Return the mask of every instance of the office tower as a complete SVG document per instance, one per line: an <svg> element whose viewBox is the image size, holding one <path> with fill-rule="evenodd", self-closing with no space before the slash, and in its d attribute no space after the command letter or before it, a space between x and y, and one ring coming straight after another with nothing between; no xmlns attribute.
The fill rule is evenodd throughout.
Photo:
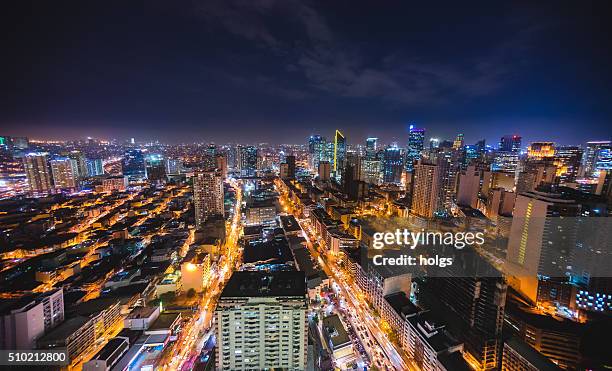
<svg viewBox="0 0 612 371"><path fill-rule="evenodd" d="M318 165L318 177L320 181L329 181L330 179L331 169L331 165L329 161L320 161Z"/></svg>
<svg viewBox="0 0 612 371"><path fill-rule="evenodd" d="M17 299L3 299L0 309L0 349L35 349L37 339L41 337L44 333L52 329L64 321L64 311L63 290L61 288L36 296L27 296Z"/></svg>
<svg viewBox="0 0 612 371"><path fill-rule="evenodd" d="M467 168L470 164L472 164L477 160L481 158L482 154L478 145L466 145L463 147L462 158L462 167L463 169Z"/></svg>
<svg viewBox="0 0 612 371"><path fill-rule="evenodd" d="M497 186L496 188L490 188L487 192L485 211L485 215L489 218L495 220L500 216L512 217L512 214L516 197L516 193Z"/></svg>
<svg viewBox="0 0 612 371"><path fill-rule="evenodd" d="M361 168L362 176L364 181L369 184L379 185L381 182L381 161L375 159L371 160L366 158L362 160Z"/></svg>
<svg viewBox="0 0 612 371"><path fill-rule="evenodd" d="M308 334L307 315L308 307L304 272L295 271L262 272L258 271L235 271L220 295L215 312L216 323L215 332L217 342L216 351L217 369L228 370L254 370L275 369L302 370L306 369Z"/></svg>
<svg viewBox="0 0 612 371"><path fill-rule="evenodd" d="M378 138L374 137L370 137L366 139L366 147L365 151L366 151L365 155L366 159L371 160L375 159L377 151L377 148Z"/></svg>
<svg viewBox="0 0 612 371"><path fill-rule="evenodd" d="M127 175L130 180L140 180L146 178L145 159L144 155L142 150L137 149L133 149L126 152L122 161L122 169L123 175Z"/></svg>
<svg viewBox="0 0 612 371"><path fill-rule="evenodd" d="M438 208L439 202L440 184L439 167L435 164L426 162L422 159L414 166L413 187L412 198L411 213L423 218L429 219L433 218Z"/></svg>
<svg viewBox="0 0 612 371"><path fill-rule="evenodd" d="M329 159L326 155L326 139L320 135L313 135L309 137L309 152L310 166L314 169L318 169L319 161L329 161Z"/></svg>
<svg viewBox="0 0 612 371"><path fill-rule="evenodd" d="M481 177L482 176L481 171L477 169L475 165L471 165L459 175L459 183L457 195L457 204L461 206L468 206L473 208L477 208L478 194L479 194Z"/></svg>
<svg viewBox="0 0 612 371"><path fill-rule="evenodd" d="M75 150L69 152L67 157L76 161L77 167L77 173L76 175L78 179L82 179L88 176L87 165L87 161L84 154L80 151Z"/></svg>
<svg viewBox="0 0 612 371"><path fill-rule="evenodd" d="M79 172L77 162L75 159L65 158L56 158L50 161L54 186L56 189L61 190L75 189L78 185L78 176Z"/></svg>
<svg viewBox="0 0 612 371"><path fill-rule="evenodd" d="M37 194L41 194L50 192L52 188L52 183L50 171L48 165L48 153L30 153L25 155L23 159L24 163L24 168L28 181L30 192Z"/></svg>
<svg viewBox="0 0 612 371"><path fill-rule="evenodd" d="M293 155L288 155L290 156L286 156L286 162L288 166L288 177L291 178L295 178L296 174L296 157Z"/></svg>
<svg viewBox="0 0 612 371"><path fill-rule="evenodd" d="M464 142L464 135L460 133L460 134L457 135L453 143L453 147L452 148L456 150L463 148Z"/></svg>
<svg viewBox="0 0 612 371"><path fill-rule="evenodd" d="M586 147L582 160L582 164L584 171L584 176L589 177L593 177L601 170L605 170L612 169L612 141L588 141Z"/></svg>
<svg viewBox="0 0 612 371"><path fill-rule="evenodd" d="M286 163L281 163L279 166L279 177L282 179L289 179L289 165Z"/></svg>
<svg viewBox="0 0 612 371"><path fill-rule="evenodd" d="M439 148L440 144L440 140L437 138L431 138L429 143L429 147L430 151L432 151Z"/></svg>
<svg viewBox="0 0 612 371"><path fill-rule="evenodd" d="M519 165L519 152L514 152L496 151L494 155L493 162L490 168L494 171L498 171L510 173L514 173Z"/></svg>
<svg viewBox="0 0 612 371"><path fill-rule="evenodd" d="M206 154L212 157L214 157L217 153L217 147L214 143L210 143L207 147L206 150Z"/></svg>
<svg viewBox="0 0 612 371"><path fill-rule="evenodd" d="M90 176L96 176L103 175L104 173L103 163L102 159L98 158L94 159L87 159L87 175Z"/></svg>
<svg viewBox="0 0 612 371"><path fill-rule="evenodd" d="M333 169L334 175L337 181L340 181L342 169L343 169L346 156L346 139L342 133L338 130L336 130L334 138L333 157Z"/></svg>
<svg viewBox="0 0 612 371"><path fill-rule="evenodd" d="M211 215L224 215L224 206L223 202L224 198L223 179L218 171L209 171L197 170L194 175L193 182L193 194L195 209L196 228L200 228Z"/></svg>
<svg viewBox="0 0 612 371"><path fill-rule="evenodd" d="M162 182L166 180L166 167L165 161L162 155L158 154L148 154L145 158L145 164L146 178L151 182Z"/></svg>
<svg viewBox="0 0 612 371"><path fill-rule="evenodd" d="M553 157L555 153L555 147L553 142L532 142L528 147L527 157L530 159L540 160Z"/></svg>
<svg viewBox="0 0 612 371"><path fill-rule="evenodd" d="M412 172L414 163L419 160L424 147L425 129L419 128L414 127L414 125L410 125L409 130L409 135L407 148L406 155L405 168L407 172Z"/></svg>
<svg viewBox="0 0 612 371"><path fill-rule="evenodd" d="M506 135L501 137L498 148L499 151L506 152L513 152L517 153L520 152L522 138L517 135Z"/></svg>
<svg viewBox="0 0 612 371"><path fill-rule="evenodd" d="M556 166L556 173L562 183L569 182L573 182L578 177L583 153L583 150L577 146L561 146L556 148L553 164Z"/></svg>
<svg viewBox="0 0 612 371"><path fill-rule="evenodd" d="M256 147L252 146L239 147L239 165L240 175L244 177L252 177L256 176L257 167L258 163L258 151Z"/></svg>
<svg viewBox="0 0 612 371"><path fill-rule="evenodd" d="M577 225L576 217L580 215L580 205L574 200L557 193L530 191L518 194L515 203L506 259L506 267L508 272L515 277L516 288L535 303L537 299L538 276L557 277L564 277L571 263L570 259L576 239Z"/></svg>
<svg viewBox="0 0 612 371"><path fill-rule="evenodd" d="M385 148L383 156L383 162L382 166L383 170L383 183L394 184L401 184L401 181L403 169L403 161L402 156L401 149L395 145Z"/></svg>
<svg viewBox="0 0 612 371"><path fill-rule="evenodd" d="M217 153L215 156L216 169L219 171L223 179L226 179L228 174L228 164L226 155L221 153Z"/></svg>

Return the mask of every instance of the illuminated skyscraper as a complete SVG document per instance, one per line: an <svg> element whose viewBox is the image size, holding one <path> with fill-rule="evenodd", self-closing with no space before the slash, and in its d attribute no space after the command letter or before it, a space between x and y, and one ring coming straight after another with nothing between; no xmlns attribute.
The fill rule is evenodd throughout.
<svg viewBox="0 0 612 371"><path fill-rule="evenodd" d="M377 150L377 146L378 138L372 137L370 137L366 139L366 150L365 148L366 154L366 159L371 160L375 159Z"/></svg>
<svg viewBox="0 0 612 371"><path fill-rule="evenodd" d="M340 180L342 171L344 164L346 156L346 139L342 133L338 130L336 130L334 140L333 166L333 170L335 174L336 179Z"/></svg>
<svg viewBox="0 0 612 371"><path fill-rule="evenodd" d="M218 370L267 370L272 369L307 370L308 324L307 315L308 311L306 281L303 271L292 271L264 272L238 271L233 273L220 296L215 312L216 358Z"/></svg>
<svg viewBox="0 0 612 371"><path fill-rule="evenodd" d="M30 191L36 194L42 194L50 192L52 188L51 174L48 165L48 153L29 153L24 156L24 167L28 181Z"/></svg>
<svg viewBox="0 0 612 371"><path fill-rule="evenodd" d="M403 169L403 161L401 149L395 145L387 147L384 151L383 170L383 182L391 184L401 184L401 181Z"/></svg>
<svg viewBox="0 0 612 371"><path fill-rule="evenodd" d="M556 167L557 174L560 178L561 182L573 182L578 177L580 165L582 159L583 151L579 146L561 146L556 149L553 163Z"/></svg>
<svg viewBox="0 0 612 371"><path fill-rule="evenodd" d="M223 179L221 175L218 171L207 171L197 170L194 175L193 182L193 195L195 210L195 214L196 228L200 228L211 215L224 215L224 206L223 201L224 197L223 184Z"/></svg>
<svg viewBox="0 0 612 371"><path fill-rule="evenodd" d="M122 163L122 167L123 175L127 175L130 180L144 179L146 176L145 161L143 151L138 149L134 149L132 150L128 150L125 154Z"/></svg>
<svg viewBox="0 0 612 371"><path fill-rule="evenodd" d="M552 158L555 153L555 147L553 142L532 142L528 148L528 159L535 159L540 160L538 159Z"/></svg>
<svg viewBox="0 0 612 371"><path fill-rule="evenodd" d="M419 128L415 128L414 125L410 125L408 142L405 167L407 171L411 172L413 169L414 162L419 160L424 147L425 129Z"/></svg>
<svg viewBox="0 0 612 371"><path fill-rule="evenodd" d="M149 181L154 182L160 182L166 180L166 168L164 159L162 155L158 154L150 154L145 157L145 164L146 176Z"/></svg>
<svg viewBox="0 0 612 371"><path fill-rule="evenodd" d="M239 165L240 175L244 177L253 177L256 175L258 158L258 151L256 147L252 146L248 146L244 147L239 147Z"/></svg>
<svg viewBox="0 0 612 371"><path fill-rule="evenodd" d="M77 161L71 158L56 158L50 161L50 164L52 172L54 187L59 190L75 189L78 185L78 175L79 173Z"/></svg>
<svg viewBox="0 0 612 371"><path fill-rule="evenodd" d="M464 144L464 135L460 133L460 134L457 135L453 143L453 149L455 149L457 150L462 148Z"/></svg>
<svg viewBox="0 0 612 371"><path fill-rule="evenodd" d="M86 164L87 162L87 175L90 176L97 176L102 175L104 174L103 163L102 159L98 158L94 159L87 159Z"/></svg>
<svg viewBox="0 0 612 371"><path fill-rule="evenodd" d="M438 209L440 188L440 184L439 167L435 164L421 160L414 168L411 213L420 217L427 219L432 219Z"/></svg>
<svg viewBox="0 0 612 371"><path fill-rule="evenodd" d="M557 277L564 277L571 263L578 225L576 217L580 215L580 205L574 200L555 193L531 191L518 194L514 207L511 231L509 237L506 264L507 271L520 280L520 287L515 287L534 302L537 298L538 276Z"/></svg>
<svg viewBox="0 0 612 371"><path fill-rule="evenodd" d="M522 138L517 135L506 135L501 137L498 148L499 151L510 152L520 152Z"/></svg>
<svg viewBox="0 0 612 371"><path fill-rule="evenodd" d="M582 164L584 171L584 176L591 177L596 175L601 170L612 170L612 141L589 141L587 144L582 160Z"/></svg>
<svg viewBox="0 0 612 371"><path fill-rule="evenodd" d="M309 150L310 164L313 169L318 169L318 165L320 161L329 161L329 159L326 155L326 139L320 135L313 135L309 137Z"/></svg>
<svg viewBox="0 0 612 371"><path fill-rule="evenodd" d="M69 152L67 157L76 161L77 165L77 172L76 176L78 179L82 179L88 176L87 166L87 162L85 156L81 151L78 151L74 150L76 151L71 151Z"/></svg>

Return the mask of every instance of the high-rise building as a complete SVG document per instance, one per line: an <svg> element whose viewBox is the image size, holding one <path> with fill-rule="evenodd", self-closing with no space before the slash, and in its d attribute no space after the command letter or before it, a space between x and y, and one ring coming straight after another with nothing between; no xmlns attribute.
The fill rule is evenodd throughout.
<svg viewBox="0 0 612 371"><path fill-rule="evenodd" d="M529 159L542 160L540 159L550 158L554 157L555 151L555 146L553 142L533 142L529 145L527 155Z"/></svg>
<svg viewBox="0 0 612 371"><path fill-rule="evenodd" d="M256 176L258 160L258 151L256 147L252 146L239 147L239 165L240 175L244 177L252 177Z"/></svg>
<svg viewBox="0 0 612 371"><path fill-rule="evenodd" d="M303 271L283 271L273 272L251 271L237 271L232 275L220 296L215 312L216 322L215 334L217 342L216 351L217 369L229 370L266 369L281 369L302 370L306 369L308 338L307 311L308 313L306 281Z"/></svg>
<svg viewBox="0 0 612 371"><path fill-rule="evenodd" d="M424 147L425 129L419 128L414 127L414 125L410 125L409 130L409 135L406 156L406 160L405 165L406 171L412 172L413 168L414 162L419 160Z"/></svg>
<svg viewBox="0 0 612 371"><path fill-rule="evenodd" d="M561 146L556 148L553 164L556 166L556 174L560 179L561 182L573 182L578 176L583 153L583 150L577 146Z"/></svg>
<svg viewBox="0 0 612 371"><path fill-rule="evenodd" d="M363 179L366 183L370 184L379 185L381 182L381 161L375 159L371 160L366 158L362 160L361 168Z"/></svg>
<svg viewBox="0 0 612 371"><path fill-rule="evenodd" d="M324 181L328 181L330 180L331 168L331 164L327 161L320 161L318 165L318 176L319 180Z"/></svg>
<svg viewBox="0 0 612 371"><path fill-rule="evenodd" d="M418 302L446 321L448 331L464 344L464 358L478 370L496 370L501 358L502 332L507 291L507 285L503 277L482 257L468 248L455 256L463 262L445 267L442 274L438 276L434 273L418 284Z"/></svg>
<svg viewBox="0 0 612 371"><path fill-rule="evenodd" d="M50 164L52 172L54 187L59 190L63 190L74 189L78 187L78 175L79 173L77 161L71 158L67 158L56 158L51 160Z"/></svg>
<svg viewBox="0 0 612 371"><path fill-rule="evenodd" d="M366 139L366 146L365 151L366 151L365 155L366 159L371 160L375 159L377 151L378 139L379 138L374 137L370 137Z"/></svg>
<svg viewBox="0 0 612 371"><path fill-rule="evenodd" d="M435 164L426 162L422 160L414 167L413 185L411 213L423 218L431 219L438 210L439 201L440 185L439 167Z"/></svg>
<svg viewBox="0 0 612 371"><path fill-rule="evenodd" d="M522 139L521 136L515 135L506 135L501 137L498 148L499 151L506 152L512 152L516 153L520 152L521 144Z"/></svg>
<svg viewBox="0 0 612 371"><path fill-rule="evenodd" d="M195 172L193 180L193 193L195 212L196 228L200 228L206 222L207 218L213 215L224 215L224 202L223 179L218 171L205 171L199 170Z"/></svg>
<svg viewBox="0 0 612 371"><path fill-rule="evenodd" d="M589 177L595 176L600 170L612 170L612 141L591 141L587 143L582 160L582 164L584 171L584 176Z"/></svg>
<svg viewBox="0 0 612 371"><path fill-rule="evenodd" d="M439 148L440 144L440 140L437 138L431 138L430 141L429 146L429 150L432 151Z"/></svg>
<svg viewBox="0 0 612 371"><path fill-rule="evenodd" d="M320 135L313 135L309 137L309 152L310 166L314 169L318 169L318 165L320 161L328 161L330 160L326 153L326 139Z"/></svg>
<svg viewBox="0 0 612 371"><path fill-rule="evenodd" d="M401 184L401 181L403 169L403 161L401 149L395 145L385 148L384 153L382 168L383 168L383 182L391 184Z"/></svg>
<svg viewBox="0 0 612 371"><path fill-rule="evenodd" d="M496 151L494 155L492 164L491 165L491 170L496 171L511 173L515 172L519 164L519 152L500 151Z"/></svg>
<svg viewBox="0 0 612 371"><path fill-rule="evenodd" d="M80 151L74 150L68 153L67 157L76 161L77 167L77 172L76 176L78 179L82 179L88 176L87 165L87 161L84 154Z"/></svg>
<svg viewBox="0 0 612 371"><path fill-rule="evenodd" d="M42 194L50 192L52 188L52 184L51 175L48 164L48 153L30 153L23 156L24 167L28 181L30 192L37 194Z"/></svg>
<svg viewBox="0 0 612 371"><path fill-rule="evenodd" d="M464 135L461 133L457 135L453 143L453 149L458 150L462 148L463 148L464 142Z"/></svg>
<svg viewBox="0 0 612 371"><path fill-rule="evenodd" d="M162 182L166 180L166 166L163 156L159 154L150 154L145 157L145 166L146 176L149 181L154 182Z"/></svg>
<svg viewBox="0 0 612 371"><path fill-rule="evenodd" d="M183 166L182 165L182 161L179 159L174 159L168 158L166 161L166 174L171 175L175 175L180 174Z"/></svg>
<svg viewBox="0 0 612 371"><path fill-rule="evenodd" d="M337 181L339 181L341 177L341 173L344 166L346 155L346 139L344 135L338 130L336 130L334 138L333 161L333 171Z"/></svg>
<svg viewBox="0 0 612 371"><path fill-rule="evenodd" d="M122 169L123 175L127 175L130 180L138 180L146 178L145 158L142 150L137 149L133 149L126 152L122 161Z"/></svg>
<svg viewBox="0 0 612 371"><path fill-rule="evenodd" d="M290 156L286 156L287 169L289 178L295 178L296 174L296 157L293 155L288 155Z"/></svg>
<svg viewBox="0 0 612 371"><path fill-rule="evenodd" d="M226 155L222 153L217 153L215 156L216 169L219 171L223 179L227 178L228 172L228 163Z"/></svg>
<svg viewBox="0 0 612 371"><path fill-rule="evenodd" d="M580 205L574 200L557 193L530 191L518 194L515 203L506 259L506 268L511 275L517 278L514 282L520 291L535 303L537 299L538 277L542 276L551 277L565 277L571 262L571 256L575 244L577 229L576 217L580 215Z"/></svg>
<svg viewBox="0 0 612 371"><path fill-rule="evenodd" d="M457 204L463 206L469 206L473 208L477 207L478 196L480 188L480 183L482 175L475 165L470 165L467 169L460 174L457 196Z"/></svg>
<svg viewBox="0 0 612 371"><path fill-rule="evenodd" d="M87 159L87 175L90 176L96 176L103 175L104 173L103 162L101 158L96 158L94 159Z"/></svg>

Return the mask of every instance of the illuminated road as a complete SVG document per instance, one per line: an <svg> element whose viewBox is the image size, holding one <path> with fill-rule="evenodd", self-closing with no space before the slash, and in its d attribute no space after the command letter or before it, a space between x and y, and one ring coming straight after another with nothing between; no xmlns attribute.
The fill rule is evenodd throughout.
<svg viewBox="0 0 612 371"><path fill-rule="evenodd" d="M319 263L325 273L337 283L341 293L341 297L344 298L351 314L349 318L354 328L358 328L360 324L365 324L369 334L366 338L362 338L361 331L356 331L373 361L379 359L380 363L383 368L394 368L398 370L420 370L417 366L407 358L404 351L396 349L395 345L390 341L380 326L381 320L374 315L365 301L357 298L354 293L361 293L361 289L353 282L351 282L343 275L335 273L341 270L329 259L324 254L320 254L314 247L311 235L316 236L316 232L310 226L308 220L300 220L298 215L294 215L301 227L308 242L307 246L311 254ZM287 200L283 192L279 192L282 196L281 203L286 211L292 212L291 201ZM369 340L374 344L378 344L383 351L380 358L376 348L367 346ZM373 339L368 339L371 335Z"/></svg>
<svg viewBox="0 0 612 371"><path fill-rule="evenodd" d="M198 313L194 315L186 326L187 333L181 336L174 346L173 350L174 354L170 361L164 364L161 368L165 370L187 370L193 367L194 360L199 354L212 329L205 330L207 326L211 323L216 303L213 299L221 292L223 286L231 274L233 265L239 256L237 243L241 232L241 210L242 196L241 187L239 183L232 181L231 184L236 190L236 203L232 221L229 227L223 253L216 274L205 291L198 309Z"/></svg>

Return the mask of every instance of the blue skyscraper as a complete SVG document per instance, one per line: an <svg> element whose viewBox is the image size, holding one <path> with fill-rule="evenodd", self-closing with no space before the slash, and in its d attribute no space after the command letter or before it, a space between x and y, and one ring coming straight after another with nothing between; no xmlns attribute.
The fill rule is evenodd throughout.
<svg viewBox="0 0 612 371"><path fill-rule="evenodd" d="M133 149L127 151L124 156L122 163L123 175L127 176L131 179L142 179L146 178L145 158L142 150L137 149Z"/></svg>
<svg viewBox="0 0 612 371"><path fill-rule="evenodd" d="M413 169L413 164L420 159L421 153L424 147L425 129L421 128L417 128L410 124L408 143L406 155L406 159L405 166L407 171L411 172Z"/></svg>
<svg viewBox="0 0 612 371"><path fill-rule="evenodd" d="M403 161L402 156L401 149L395 145L387 147L384 152L383 167L383 182L393 184L401 184L401 179L403 167Z"/></svg>

